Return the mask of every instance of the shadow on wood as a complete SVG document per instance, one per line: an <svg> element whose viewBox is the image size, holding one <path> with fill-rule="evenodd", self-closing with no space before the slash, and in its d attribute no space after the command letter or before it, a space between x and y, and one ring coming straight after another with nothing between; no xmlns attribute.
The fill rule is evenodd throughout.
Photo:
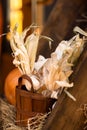
<svg viewBox="0 0 87 130"><path fill-rule="evenodd" d="M66 39L67 37L67 39L71 38L73 28L77 25L81 27L80 25L84 23L81 22L81 23L75 21L81 17L81 16L85 11L87 7L86 4L87 6L87 1L85 0L71 0L73 1L67 0L57 0L54 6L54 7L51 12L45 25L44 26L42 33L42 35L48 36L49 37L53 39L52 45L52 49L49 48L48 41L41 39L40 42L38 49L37 53L38 51L37 57L40 54L44 55L45 57L49 57L51 52L53 52L58 45L60 41ZM85 23L84 22L85 26L87 25L86 21Z"/></svg>
<svg viewBox="0 0 87 130"><path fill-rule="evenodd" d="M54 109L53 110L46 123L42 130L82 130L84 128L84 124L85 118L83 112L82 110L81 112L81 105L83 104L87 104L87 46L85 47L83 52L78 60L78 61L74 69L73 75L72 75L70 80L74 82L74 87L67 90L76 98L76 101L74 101L71 99L63 92L58 99L57 103L56 104Z"/></svg>

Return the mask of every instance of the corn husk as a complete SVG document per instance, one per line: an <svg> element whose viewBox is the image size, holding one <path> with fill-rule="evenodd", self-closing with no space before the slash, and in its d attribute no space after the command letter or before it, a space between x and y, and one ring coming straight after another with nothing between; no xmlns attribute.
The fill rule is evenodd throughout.
<svg viewBox="0 0 87 130"><path fill-rule="evenodd" d="M52 39L45 36L41 36L39 32L38 34L38 30L37 28L39 27L31 25L28 29L27 27L20 35L17 31L18 25L16 24L13 30L11 28L10 31L11 32L10 45L12 50L12 54L14 58L13 63L21 72L22 74L26 74L26 75L30 76L34 86L35 91L36 90L40 87L39 83L40 85L39 79L37 82L37 78L35 75L35 78L32 78L33 73L34 69L37 71L35 67L35 63L37 50L40 37L41 38L47 39L50 42L48 43L52 42ZM32 28L34 28L33 34L32 32L30 35L27 35L28 31ZM26 85L27 90L30 90L31 86L30 84L28 88L28 85ZM36 82L36 86L35 84ZM37 89L36 87L37 85Z"/></svg>
<svg viewBox="0 0 87 130"><path fill-rule="evenodd" d="M15 64L16 68L17 66L21 72L21 73L26 74L30 74L30 66L29 59L26 48L25 49L24 42L24 37L25 35L24 34L20 35L19 34L17 31L17 29L16 24L14 29L9 32L11 32L10 45L13 52L14 59L13 64ZM24 35L23 37L21 36Z"/></svg>
<svg viewBox="0 0 87 130"><path fill-rule="evenodd" d="M60 88L64 88L66 89L70 88L74 86L74 84L69 81L69 78L73 72L72 67L73 65L74 67L75 63L78 59L84 48L85 40L84 36L85 37L87 36L87 33L78 27L75 27L74 30L77 34L68 41L66 41L64 40L59 43L54 52L52 52L49 58L45 58L45 57L40 55L37 61L36 60L36 55L38 46L38 42L40 38L44 38L48 40L50 45L51 41L52 43L52 39L45 36L41 36L37 31L37 29L34 29L33 33L27 36L27 32L32 28L32 25L24 30L21 35L17 32L17 26L16 24L13 30L11 30L11 38L10 43L13 53L14 59L13 64L15 64L23 74L26 74L30 76L35 87L34 86L35 91L40 92L46 96L57 98L58 93ZM74 98L67 92L69 91L65 91L69 97L70 96L73 100ZM80 38L79 32L82 36L83 34L83 37ZM29 87L28 89L29 91L31 87Z"/></svg>
<svg viewBox="0 0 87 130"><path fill-rule="evenodd" d="M41 74L43 81L42 79L42 84L46 86L47 90L41 93L47 94L45 95L50 95L52 97L57 98L58 92L59 89L62 88L69 88L74 86L74 83L70 83L69 78L70 76L73 72L72 67L78 59L83 50L85 41L84 38L80 38L80 36L81 35L77 34L75 36L68 41L64 41L64 40L60 42L58 46L55 50L51 55L51 57L47 59L47 60L42 67ZM69 93L69 92L65 90L66 94L75 101L77 100ZM50 91L47 91L48 90Z"/></svg>

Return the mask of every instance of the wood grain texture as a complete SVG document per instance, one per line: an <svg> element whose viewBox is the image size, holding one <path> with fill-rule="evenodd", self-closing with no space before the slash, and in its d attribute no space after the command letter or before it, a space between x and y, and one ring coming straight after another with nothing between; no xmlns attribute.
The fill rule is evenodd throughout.
<svg viewBox="0 0 87 130"><path fill-rule="evenodd" d="M83 111L81 111L81 105L86 104L87 104L87 48L86 46L78 61L74 69L73 75L71 77L71 81L75 82L74 83L74 87L69 89L68 91L76 98L76 101L74 101L71 99L63 92L58 99L57 103L56 104L54 109L53 110L42 130L83 130L84 126L85 117L84 116Z"/></svg>

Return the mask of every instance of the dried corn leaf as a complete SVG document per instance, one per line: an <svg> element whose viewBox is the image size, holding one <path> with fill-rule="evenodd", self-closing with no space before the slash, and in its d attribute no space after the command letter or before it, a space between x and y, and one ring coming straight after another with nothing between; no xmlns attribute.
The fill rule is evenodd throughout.
<svg viewBox="0 0 87 130"><path fill-rule="evenodd" d="M13 62L20 70L23 74L31 75L32 78L32 74L36 74L39 79L38 81L39 85L35 86L35 90L38 92L42 92L45 96L50 96L56 98L60 88L68 88L73 87L73 83L69 83L69 78L72 73L73 72L72 67L77 59L78 59L83 50L85 41L84 40L83 38L80 38L79 34L78 34L73 37L68 41L63 40L63 41L60 42L54 52L52 52L51 57L46 59L45 57L41 56L40 55L38 59L35 63L36 57L36 55L38 46L38 42L40 38L43 38L48 40L50 45L50 42L52 42L52 39L48 37L39 35L36 29L34 31L31 35L27 36L27 32L33 27L32 25L24 30L20 36L18 32L17 31L17 26L16 24L13 30L11 30L11 38L10 43L13 53L14 57L14 61ZM80 29L80 28L77 27L73 30L76 32L81 34L85 36L87 36L87 33ZM70 96L73 100L75 100L73 96L66 90L65 91L69 97ZM42 89L38 86L41 85L42 87ZM44 88L43 90L43 86L45 86Z"/></svg>
<svg viewBox="0 0 87 130"><path fill-rule="evenodd" d="M33 34L35 33L31 34L32 35L28 36L25 42L26 47L29 58L30 67L31 71L32 72L34 68L34 64L36 59L37 47L38 47L39 35L37 34Z"/></svg>

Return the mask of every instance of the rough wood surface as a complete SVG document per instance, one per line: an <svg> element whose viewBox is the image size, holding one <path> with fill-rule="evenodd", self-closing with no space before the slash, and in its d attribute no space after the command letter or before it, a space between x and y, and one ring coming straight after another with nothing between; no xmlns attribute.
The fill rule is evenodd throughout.
<svg viewBox="0 0 87 130"><path fill-rule="evenodd" d="M73 75L71 77L71 81L75 82L74 83L74 87L68 90L76 99L76 102L71 99L63 92L59 98L55 106L55 107L52 112L47 121L42 130L83 130L84 126L85 117L84 116L83 111L81 111L81 105L86 104L87 104L87 48L86 46L78 61L78 63L75 68L74 71Z"/></svg>
<svg viewBox="0 0 87 130"><path fill-rule="evenodd" d="M38 49L38 53L37 55L41 54L45 56L45 57L49 57L50 53L55 50L56 47L61 40L71 37L70 35L73 31L73 28L77 25L78 25L80 24L76 22L76 18L77 19L82 15L84 11L87 6L86 5L87 1L85 0L71 0L73 1L67 0L57 0L52 11L51 12L48 18L48 19L45 24L42 32L42 35L45 35L51 37L53 40L52 49L50 50L48 43L46 40L40 40L40 43Z"/></svg>

